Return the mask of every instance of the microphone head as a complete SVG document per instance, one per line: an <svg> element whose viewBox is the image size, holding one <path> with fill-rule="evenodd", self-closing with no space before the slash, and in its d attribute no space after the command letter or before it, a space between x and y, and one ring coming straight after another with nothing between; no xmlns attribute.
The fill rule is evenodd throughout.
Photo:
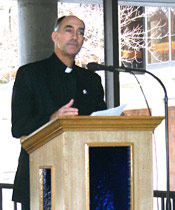
<svg viewBox="0 0 175 210"><path fill-rule="evenodd" d="M93 71L98 71L102 70L112 72L125 72L135 74L144 74L145 72L144 68L143 70L141 69L137 69L125 68L121 67L107 66L103 65L93 62L89 63L87 65L88 70Z"/></svg>
<svg viewBox="0 0 175 210"><path fill-rule="evenodd" d="M90 62L92 63L88 63L87 66L88 70L92 71L96 71L105 70L105 66L94 62Z"/></svg>

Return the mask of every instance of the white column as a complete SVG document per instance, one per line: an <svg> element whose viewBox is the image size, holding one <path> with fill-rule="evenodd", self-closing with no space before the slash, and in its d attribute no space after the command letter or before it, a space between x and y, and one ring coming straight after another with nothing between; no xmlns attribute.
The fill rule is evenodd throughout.
<svg viewBox="0 0 175 210"><path fill-rule="evenodd" d="M19 38L19 65L23 65L27 63L39 60L48 57L53 51L53 43L51 39L51 35L57 16L57 0L18 0L18 4Z"/></svg>

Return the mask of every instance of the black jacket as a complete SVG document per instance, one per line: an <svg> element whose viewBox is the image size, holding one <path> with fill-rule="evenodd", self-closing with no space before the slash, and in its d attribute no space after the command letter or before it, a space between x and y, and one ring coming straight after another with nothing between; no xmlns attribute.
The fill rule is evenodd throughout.
<svg viewBox="0 0 175 210"><path fill-rule="evenodd" d="M59 60L55 54L47 59L19 67L13 89L12 102L12 135L17 138L20 138L21 136L28 135L49 121L50 115L69 102L72 97L75 101L73 106L79 109L79 115L89 115L94 111L106 109L106 105L103 99L104 95L100 77L95 73L79 67L75 65L73 67L73 71L68 74L64 72L66 66ZM29 157L26 151L22 148L20 153L19 162L14 184L13 200L23 203L29 202Z"/></svg>

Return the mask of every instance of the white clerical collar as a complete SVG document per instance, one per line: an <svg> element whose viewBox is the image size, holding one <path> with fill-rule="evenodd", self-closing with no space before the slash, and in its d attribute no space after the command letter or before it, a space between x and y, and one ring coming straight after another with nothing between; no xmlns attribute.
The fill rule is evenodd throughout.
<svg viewBox="0 0 175 210"><path fill-rule="evenodd" d="M73 68L68 67L65 69L65 73L71 73L72 69Z"/></svg>

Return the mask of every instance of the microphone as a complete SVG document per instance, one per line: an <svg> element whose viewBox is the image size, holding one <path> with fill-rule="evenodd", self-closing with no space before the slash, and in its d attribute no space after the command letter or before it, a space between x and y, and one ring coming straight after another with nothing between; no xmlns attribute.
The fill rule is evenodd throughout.
<svg viewBox="0 0 175 210"><path fill-rule="evenodd" d="M113 72L125 72L137 74L144 74L146 70L142 69L138 69L126 68L121 67L107 66L103 65L93 62L89 63L87 65L88 70L92 71L96 71L103 70Z"/></svg>

